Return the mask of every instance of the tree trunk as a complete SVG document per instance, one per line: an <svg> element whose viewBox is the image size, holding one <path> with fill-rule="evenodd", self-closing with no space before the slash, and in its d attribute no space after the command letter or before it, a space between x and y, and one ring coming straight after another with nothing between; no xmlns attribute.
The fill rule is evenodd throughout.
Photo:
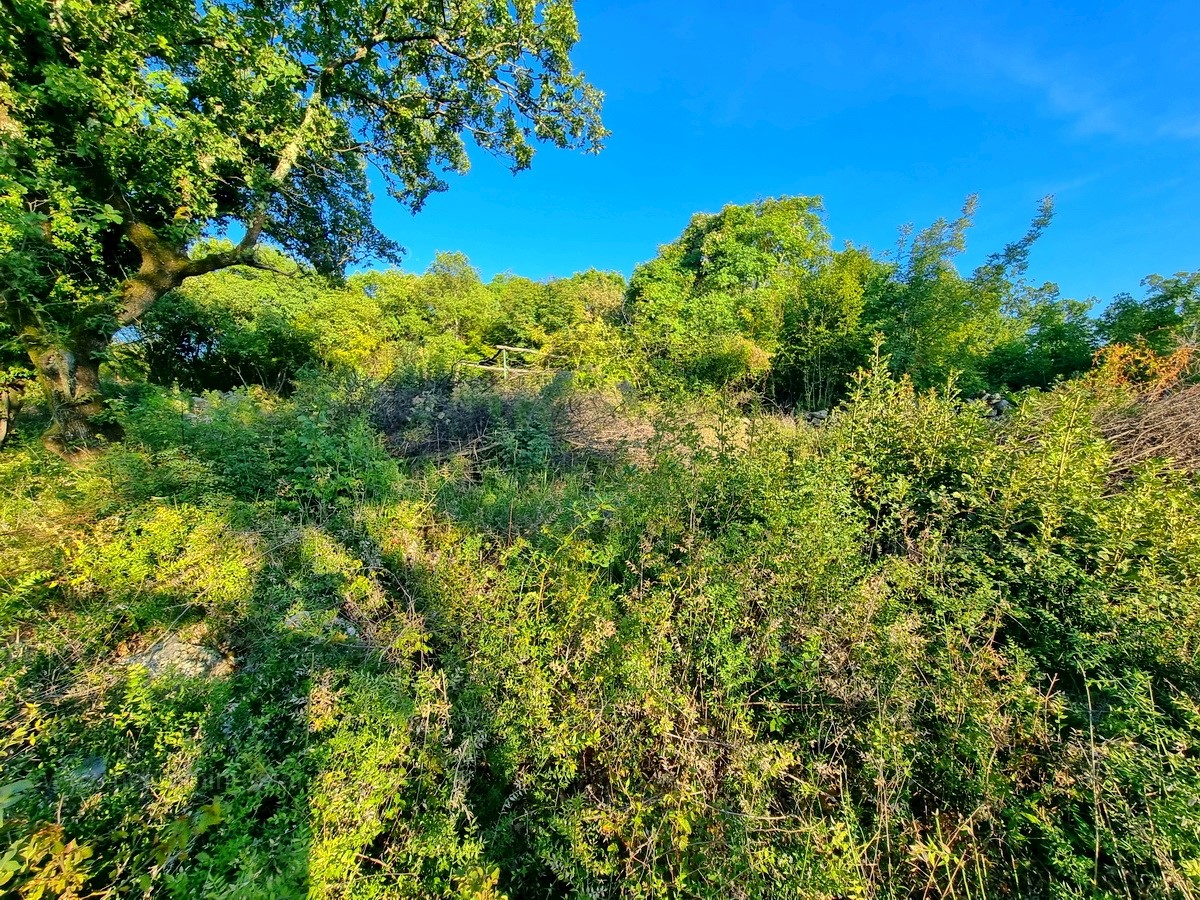
<svg viewBox="0 0 1200 900"><path fill-rule="evenodd" d="M104 441L118 439L121 431L115 423L102 419L105 408L99 373L101 356L108 343L103 336L91 335L76 339L73 346L54 347L30 353L37 371L49 406L52 424L42 439L47 447L64 456L73 456L93 448Z"/></svg>
<svg viewBox="0 0 1200 900"><path fill-rule="evenodd" d="M0 388L0 449L2 449L13 431L16 417L21 409L23 398L23 387L18 384L11 384Z"/></svg>
<svg viewBox="0 0 1200 900"><path fill-rule="evenodd" d="M44 391L53 422L42 440L48 448L68 458L76 457L106 442L121 439L121 429L115 421L104 416L106 407L100 384L100 364L110 342L110 332L101 329L73 333L68 340L46 343L42 335L30 335L29 354ZM239 259L234 253L218 254L195 260L160 239L149 227L135 221L129 228L127 236L142 254L141 267L120 286L121 302L112 325L114 331L132 324L166 293L180 285L184 278L233 264Z"/></svg>
<svg viewBox="0 0 1200 900"><path fill-rule="evenodd" d="M119 286L119 305L107 331L104 327L72 332L68 339L54 337L43 327L28 324L22 329L25 343L49 405L53 423L42 439L47 447L69 459L121 436L120 426L104 416L106 408L100 385L100 365L113 333L136 322L163 296L187 279L239 264L254 265L253 252L266 214L249 224L246 235L235 248L194 258L159 237L149 226L135 220L128 225L126 236L141 254L141 266ZM0 446L11 429L10 416L0 423ZM277 170L285 177L295 159L286 155Z"/></svg>

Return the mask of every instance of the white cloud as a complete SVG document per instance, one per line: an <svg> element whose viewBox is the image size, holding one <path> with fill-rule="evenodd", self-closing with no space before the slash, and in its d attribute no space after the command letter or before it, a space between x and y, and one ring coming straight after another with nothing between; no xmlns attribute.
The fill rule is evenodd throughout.
<svg viewBox="0 0 1200 900"><path fill-rule="evenodd" d="M976 48L976 61L984 71L1035 92L1050 113L1069 122L1074 132L1081 136L1109 135L1120 137L1130 136L1133 132L1119 105L1095 79L1079 74L1060 62L1035 57L1022 50L979 44Z"/></svg>
<svg viewBox="0 0 1200 900"><path fill-rule="evenodd" d="M980 76L1018 86L1031 92L1047 113L1068 123L1072 132L1081 137L1107 136L1133 141L1156 140L1200 140L1200 115L1168 117L1165 110L1151 108L1144 97L1140 98L1091 68L1086 69L1065 59L1035 54L1020 46L1008 46L977 39L963 50L966 65Z"/></svg>
<svg viewBox="0 0 1200 900"><path fill-rule="evenodd" d="M1158 130L1159 135L1166 138L1184 139L1189 140L1200 139L1200 118L1190 119L1178 119L1164 123Z"/></svg>

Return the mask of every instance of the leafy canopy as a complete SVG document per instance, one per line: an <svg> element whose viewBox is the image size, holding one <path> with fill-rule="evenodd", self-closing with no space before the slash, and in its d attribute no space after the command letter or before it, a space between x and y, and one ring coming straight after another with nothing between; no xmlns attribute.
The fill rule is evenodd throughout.
<svg viewBox="0 0 1200 900"><path fill-rule="evenodd" d="M1170 277L1151 275L1142 281L1147 294L1140 300L1127 293L1118 294L1100 318L1100 330L1110 343L1135 344L1143 342L1158 353L1169 351L1179 340L1197 340L1200 336L1200 272L1182 272Z"/></svg>
<svg viewBox="0 0 1200 900"><path fill-rule="evenodd" d="M692 384L725 385L756 376L765 369L782 316L783 306L797 280L816 271L829 254L829 236L822 223L820 198L799 196L767 199L743 206L729 205L716 214L696 214L678 240L659 248L659 256L635 269L627 296L637 341L661 377L670 378L676 373Z"/></svg>
<svg viewBox="0 0 1200 900"><path fill-rule="evenodd" d="M7 313L24 327L77 329L85 324L69 304L82 302L95 317L127 276L158 261L175 265L177 280L248 259L260 236L327 273L364 258L394 258L400 249L371 223L370 169L378 170L390 195L416 211L431 192L446 189L445 173L467 170L466 137L519 170L530 165L536 141L595 150L605 134L598 117L601 95L573 70L568 53L579 37L571 2L384 0L204 0L62 0L17 0L0 8L0 276ZM174 258L208 229L245 234L237 248L189 261ZM165 290L126 304L121 317L134 319Z"/></svg>

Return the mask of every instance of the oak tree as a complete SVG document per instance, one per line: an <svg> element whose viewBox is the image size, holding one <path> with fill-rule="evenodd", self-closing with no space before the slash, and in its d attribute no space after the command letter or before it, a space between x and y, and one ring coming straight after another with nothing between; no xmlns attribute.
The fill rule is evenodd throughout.
<svg viewBox="0 0 1200 900"><path fill-rule="evenodd" d="M599 115L601 96L574 68L570 56L579 35L571 0L3 0L0 4L0 299L5 336L16 342L42 383L55 421L47 439L63 448L91 439L105 410L98 371L112 339L186 279L235 265L263 265L255 249L265 241L329 274L363 259L394 259L401 249L371 222L371 169L394 198L415 211L432 192L446 189L445 174L468 169L468 140L520 170L529 165L538 141L567 148L598 150L605 134ZM215 233L232 238L223 246L197 239Z"/></svg>

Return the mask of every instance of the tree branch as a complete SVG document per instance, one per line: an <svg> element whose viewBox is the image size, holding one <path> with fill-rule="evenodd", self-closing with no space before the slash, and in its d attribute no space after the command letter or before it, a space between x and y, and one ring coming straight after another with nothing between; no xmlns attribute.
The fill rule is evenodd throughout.
<svg viewBox="0 0 1200 900"><path fill-rule="evenodd" d="M121 304L116 317L117 325L122 328L140 319L163 295L177 287L186 279L237 265L246 265L272 271L279 271L254 258L253 252L262 229L261 220L248 227L246 236L232 249L194 258L164 240L143 222L133 221L127 229L127 236L141 255L141 264L137 272L121 284Z"/></svg>

